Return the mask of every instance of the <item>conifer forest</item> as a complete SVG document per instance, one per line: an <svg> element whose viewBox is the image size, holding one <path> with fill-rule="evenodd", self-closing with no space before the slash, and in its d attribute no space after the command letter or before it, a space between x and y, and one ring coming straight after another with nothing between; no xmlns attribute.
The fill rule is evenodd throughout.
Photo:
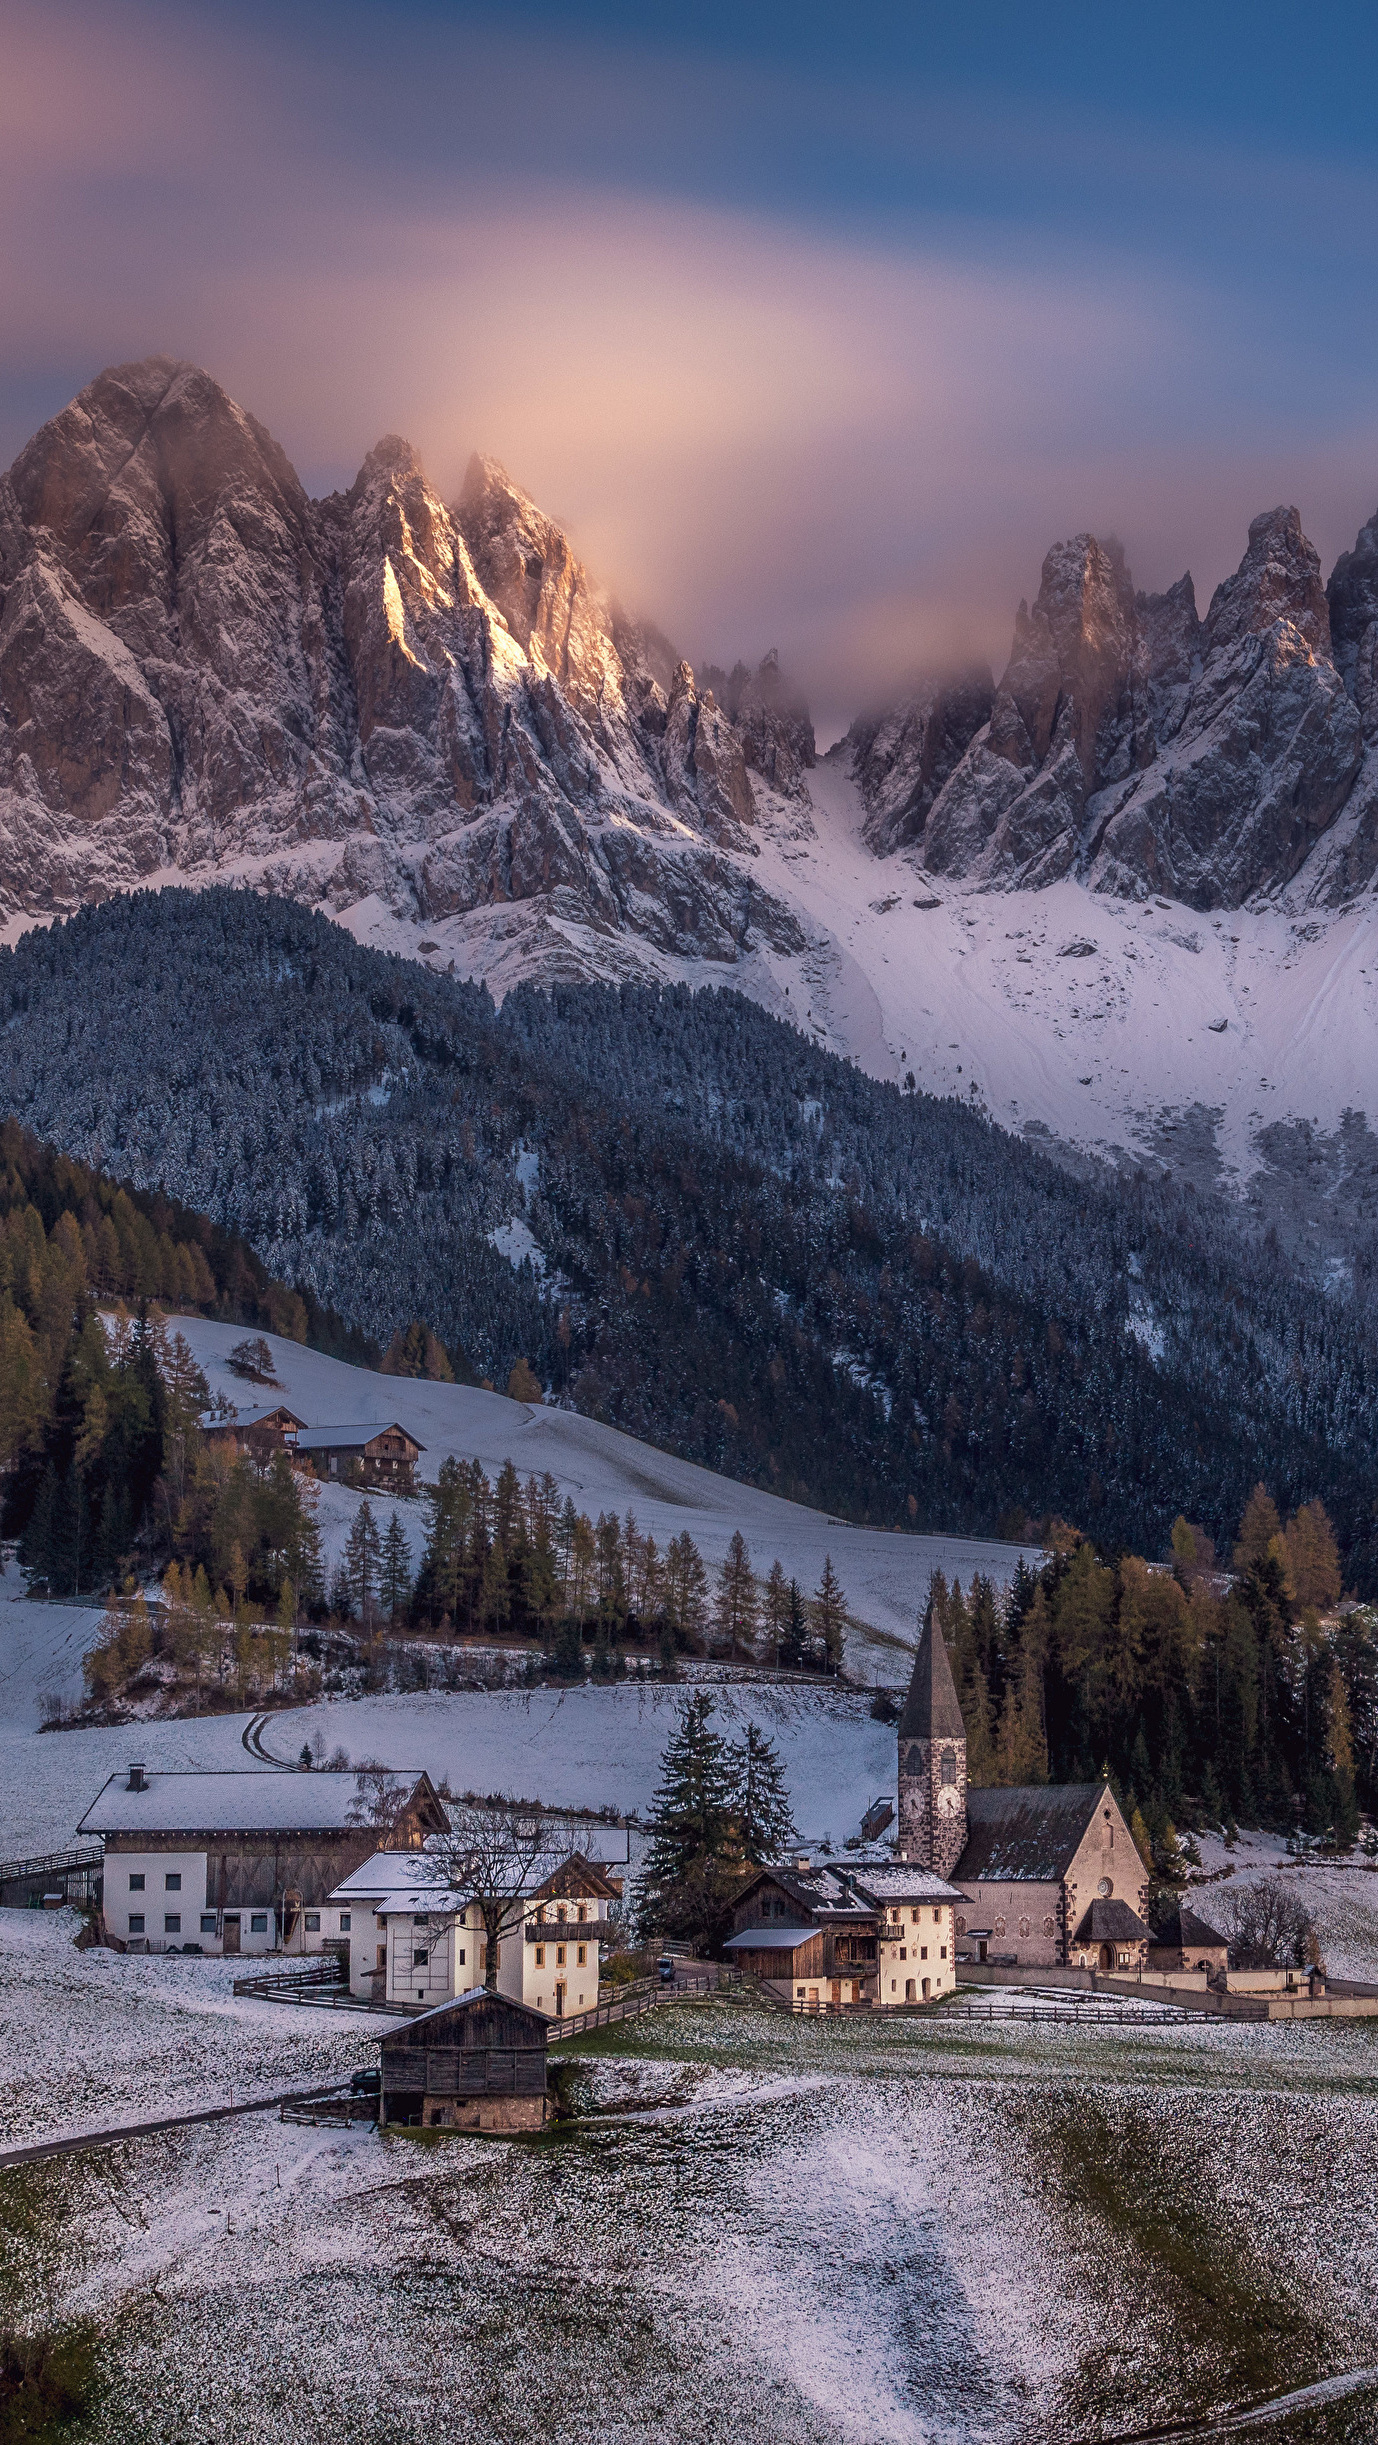
<svg viewBox="0 0 1378 2445"><path fill-rule="evenodd" d="M518 989L496 1010L486 990L361 946L325 918L279 900L219 889L117 898L0 953L0 1097L25 1126L79 1161L195 1210L245 1241L270 1275L380 1347L416 1324L460 1375L506 1385L518 1365L551 1397L740 1479L881 1526L1016 1532L1059 1514L1102 1545L1162 1555L1179 1514L1223 1546L1259 1480L1288 1515L1319 1499L1336 1525L1346 1585L1368 1594L1378 1578L1371 1453L1378 1424L1378 1325L1364 1252L1350 1284L1325 1292L1225 1206L1148 1169L1079 1179L966 1106L881 1085L730 992L632 985Z"/></svg>

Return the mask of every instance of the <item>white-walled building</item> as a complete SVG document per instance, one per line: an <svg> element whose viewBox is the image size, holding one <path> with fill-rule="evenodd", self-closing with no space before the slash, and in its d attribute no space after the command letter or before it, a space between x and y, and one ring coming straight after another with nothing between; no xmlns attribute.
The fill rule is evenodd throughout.
<svg viewBox="0 0 1378 2445"><path fill-rule="evenodd" d="M487 1939L478 1905L444 1881L437 1856L425 1850L410 1853L380 1852L364 1862L330 1893L326 1911L332 1933L348 1941L350 1991L363 1998L425 2010L458 1997L487 1979ZM597 1864L575 1853L516 1902L500 1940L498 1992L556 2019L596 2005L610 1910L620 1898L620 1885Z"/></svg>
<svg viewBox="0 0 1378 2445"><path fill-rule="evenodd" d="M385 1790L358 1772L255 1769L202 1772L149 1772L136 1763L108 1780L77 1830L102 1838L105 1853L102 1906L108 1935L123 1948L215 1954L317 1953L341 1933L338 1909L327 1899L333 1886L363 1858L375 1854L381 1835L403 1857L448 1821L425 1774L399 1773Z"/></svg>

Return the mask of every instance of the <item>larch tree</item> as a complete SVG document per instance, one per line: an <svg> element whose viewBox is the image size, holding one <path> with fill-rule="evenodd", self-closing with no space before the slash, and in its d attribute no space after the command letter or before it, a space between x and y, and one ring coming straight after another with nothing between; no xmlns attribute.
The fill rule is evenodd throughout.
<svg viewBox="0 0 1378 2445"><path fill-rule="evenodd" d="M781 1646L788 1617L788 1583L778 1555L772 1562L765 1586L762 1608L763 1621L770 1648L770 1659L773 1665L779 1665Z"/></svg>
<svg viewBox="0 0 1378 2445"><path fill-rule="evenodd" d="M755 1582L749 1550L740 1530L734 1530L720 1570L714 1617L715 1636L730 1652L751 1649L757 1626L757 1603Z"/></svg>

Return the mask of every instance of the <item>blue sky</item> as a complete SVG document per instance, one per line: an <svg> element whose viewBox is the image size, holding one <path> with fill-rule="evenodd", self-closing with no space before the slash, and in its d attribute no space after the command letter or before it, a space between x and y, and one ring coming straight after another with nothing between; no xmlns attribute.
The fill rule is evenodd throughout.
<svg viewBox="0 0 1378 2445"><path fill-rule="evenodd" d="M1210 5L1141 8L467 7L419 1L261 7L250 0L0 0L0 463L102 363L160 348L203 361L276 432L314 490L346 482L382 429L407 430L448 492L473 446L492 450L573 532L595 568L701 658L782 648L831 722L917 664L977 649L1001 660L1017 596L1034 592L1045 547L1079 525L1121 533L1139 582L1161 586L1191 565L1201 600L1240 555L1250 514L1295 499L1327 565L1378 502L1377 12Z"/></svg>

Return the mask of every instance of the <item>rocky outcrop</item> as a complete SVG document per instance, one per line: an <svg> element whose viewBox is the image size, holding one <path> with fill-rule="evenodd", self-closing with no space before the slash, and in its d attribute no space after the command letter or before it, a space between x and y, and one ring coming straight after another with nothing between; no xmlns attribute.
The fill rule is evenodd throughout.
<svg viewBox="0 0 1378 2445"><path fill-rule="evenodd" d="M0 913L58 911L163 872L234 874L342 907L372 892L405 914L428 920L502 902L541 902L548 915L671 950L733 960L754 932L789 939L793 921L722 854L750 849L760 788L776 779L761 751L764 695L743 734L652 627L627 617L592 581L563 535L491 460L475 458L453 510L439 500L409 444L390 435L370 453L349 493L312 502L274 440L200 369L157 358L106 372L29 444L0 486Z"/></svg>
<svg viewBox="0 0 1378 2445"><path fill-rule="evenodd" d="M740 738L744 761L784 797L807 797L806 773L815 766L815 735L807 705L791 691L781 673L778 651L771 649L754 672L741 661L728 673L709 665L702 674L702 684L710 689Z"/></svg>
<svg viewBox="0 0 1378 2445"><path fill-rule="evenodd" d="M891 710L859 717L831 754L851 771L864 807L863 835L879 855L922 842L932 804L975 736L990 718L995 688L988 665L973 665L952 675L922 677Z"/></svg>
<svg viewBox="0 0 1378 2445"><path fill-rule="evenodd" d="M1189 576L1161 596L1135 596L1119 545L1082 535L1048 553L1033 610L1020 605L1012 652L989 715L927 812L921 853L929 869L994 886L1034 885L1077 873L1099 888L1136 897L1155 890L1199 907L1228 906L1292 882L1347 805L1363 758L1361 714L1332 653L1331 616L1317 558L1294 509L1278 509L1254 521L1240 569L1217 589L1204 622L1199 621ZM1356 672L1363 659L1362 584L1357 575L1344 595Z"/></svg>

